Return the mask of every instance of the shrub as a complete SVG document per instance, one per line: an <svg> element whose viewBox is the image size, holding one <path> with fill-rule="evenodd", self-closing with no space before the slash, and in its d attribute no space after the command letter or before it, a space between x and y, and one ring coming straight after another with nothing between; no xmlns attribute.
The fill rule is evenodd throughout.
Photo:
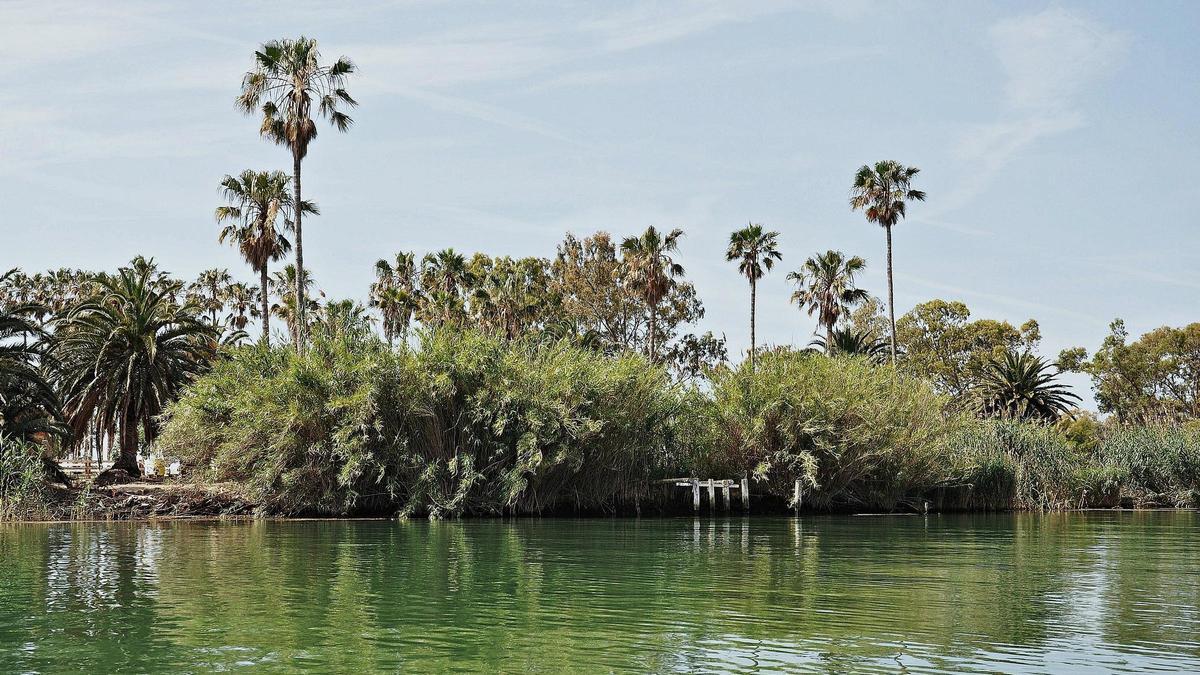
<svg viewBox="0 0 1200 675"><path fill-rule="evenodd" d="M0 436L0 521L27 516L42 510L45 504L43 491L44 487L44 470L40 449L30 444Z"/></svg>
<svg viewBox="0 0 1200 675"><path fill-rule="evenodd" d="M340 332L316 337L301 357L284 348L245 347L235 351L192 387L168 413L161 443L166 451L179 454L207 480L242 481L267 512L340 514L386 510L444 516L466 513L539 512L551 508L604 509L645 495L652 475L672 460L676 440L672 424L680 399L664 371L634 355L612 358L561 343L509 342L473 333L425 333L417 349L392 352L368 334Z"/></svg>
<svg viewBox="0 0 1200 675"><path fill-rule="evenodd" d="M753 373L746 364L712 373L712 396L702 417L706 429L698 464L711 471L735 475L751 471L761 492L791 498L795 480L801 481L804 503L820 508L840 506L890 509L936 483L944 460L945 442L957 423L943 414L947 401L921 380L898 373L889 366L877 366L860 357L843 356L831 358L815 353L782 349L762 354Z"/></svg>

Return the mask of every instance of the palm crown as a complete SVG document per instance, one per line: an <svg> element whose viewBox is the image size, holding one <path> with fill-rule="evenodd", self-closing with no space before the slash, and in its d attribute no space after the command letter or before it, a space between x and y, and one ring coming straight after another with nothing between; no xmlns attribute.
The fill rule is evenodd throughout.
<svg viewBox="0 0 1200 675"><path fill-rule="evenodd" d="M840 251L831 250L807 259L801 268L788 274L788 279L796 283L798 287L791 296L793 302L807 309L809 315L817 314L819 324L826 329L826 341L832 344L834 326L852 307L868 299L869 295L866 291L854 287L855 276L866 267L866 261L857 256L848 258Z"/></svg>

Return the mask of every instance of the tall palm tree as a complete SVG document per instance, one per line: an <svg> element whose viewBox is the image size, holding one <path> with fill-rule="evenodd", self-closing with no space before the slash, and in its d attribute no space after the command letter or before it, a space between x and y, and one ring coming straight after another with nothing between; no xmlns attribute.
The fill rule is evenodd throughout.
<svg viewBox="0 0 1200 675"><path fill-rule="evenodd" d="M380 310L384 335L390 347L395 337L400 336L402 342L406 339L408 327L415 308L415 255L410 252L401 252L396 254L393 263L385 259L378 260L375 265L376 281L372 283L370 291L370 304Z"/></svg>
<svg viewBox="0 0 1200 675"><path fill-rule="evenodd" d="M260 293L258 288L241 282L236 282L228 286L226 290L226 300L232 314L230 322L235 330L244 331L251 318L259 315L260 309L255 307L255 303L260 300Z"/></svg>
<svg viewBox="0 0 1200 675"><path fill-rule="evenodd" d="M471 274L467 259L452 248L448 248L433 254L428 254L422 259L421 283L426 292L426 319L436 321L441 324L448 324L461 314L463 302L463 292L471 282Z"/></svg>
<svg viewBox="0 0 1200 675"><path fill-rule="evenodd" d="M808 316L817 315L819 325L825 328L827 345L834 342L834 327L841 318L847 315L854 306L867 300L870 296L866 291L854 287L855 276L866 267L866 261L857 256L848 258L840 251L830 250L824 253L808 258L799 269L788 274L787 278L798 285L791 297L792 302L807 309Z"/></svg>
<svg viewBox="0 0 1200 675"><path fill-rule="evenodd" d="M100 430L119 439L120 456L112 468L125 470L131 476L141 475L137 463L139 429L149 443L157 437L159 415L189 382L206 370L216 351L216 331L202 319L196 306L178 305L170 298L173 287L155 282L153 267L123 268L116 274L99 280L99 295L78 305L63 318L56 332L58 358L62 365L65 411L76 434L83 434L94 421Z"/></svg>
<svg viewBox="0 0 1200 675"><path fill-rule="evenodd" d="M756 346L756 283L768 272L773 269L775 262L782 259L782 255L778 250L778 232L772 231L766 232L760 224L749 223L747 227L732 232L726 254L726 261L738 261L738 271L749 280L751 293L750 314L750 368L754 371Z"/></svg>
<svg viewBox="0 0 1200 675"><path fill-rule="evenodd" d="M908 167L890 159L875 163L874 167L865 164L855 173L850 202L852 210L863 210L869 222L877 223L885 229L887 245L887 270L891 352L893 364L897 356L894 297L892 228L906 215L906 203L910 201L925 201L926 192L912 188L912 180L920 170L915 167Z"/></svg>
<svg viewBox="0 0 1200 675"><path fill-rule="evenodd" d="M629 281L648 306L648 335L647 354L651 361L658 361L658 308L663 299L667 297L676 284L675 279L684 274L684 268L673 260L672 255L677 249L679 239L683 236L683 231L677 228L664 235L651 225L641 236L625 238L621 247L625 263L629 271Z"/></svg>
<svg viewBox="0 0 1200 675"><path fill-rule="evenodd" d="M1081 401L1080 397L1069 390L1067 386L1057 381L1058 371L1053 365L1028 352L1018 353L1009 351L1000 359L992 360L985 368L978 390L980 410L982 415L1029 421L1054 422L1062 415L1067 413Z"/></svg>
<svg viewBox="0 0 1200 675"><path fill-rule="evenodd" d="M269 311L275 316L283 319L294 347L300 333L298 323L300 314L296 305L297 295L294 290L298 282L298 274L294 264L287 264L282 269L275 272L270 282L271 291L278 297L278 302L272 304ZM304 278L305 300L306 304L304 316L308 317L309 313L319 310L321 304L311 296L310 291L315 283L310 272L306 272ZM324 297L323 293L318 291L319 296Z"/></svg>
<svg viewBox="0 0 1200 675"><path fill-rule="evenodd" d="M219 326L218 313L225 309L226 290L233 280L227 269L212 268L201 272L196 281L191 284L190 290L196 295L197 305L209 312L211 325L215 328Z"/></svg>
<svg viewBox="0 0 1200 675"><path fill-rule="evenodd" d="M262 341L269 344L269 263L283 259L291 249L291 244L280 229L279 221L282 217L282 230L293 229L296 211L319 214L317 206L313 202L302 201L298 210L288 187L290 177L282 171L261 171L245 170L237 177L226 175L221 182L222 195L229 204L215 208L215 217L218 223L225 223L218 237L221 244L227 241L237 247L243 258L260 275L260 316L262 320Z"/></svg>
<svg viewBox="0 0 1200 675"><path fill-rule="evenodd" d="M255 54L254 68L244 76L241 93L236 100L237 107L247 114L262 113L260 133L271 141L289 147L293 161L293 194L298 203L302 201L301 167L310 143L317 136L317 127L312 118L314 102L320 116L325 117L338 131L347 132L353 120L338 107L358 105L345 88L346 77L355 71L355 65L344 56L327 65L322 64L316 41L302 36L297 39L285 39L266 42ZM302 208L295 213L296 266L300 279L305 277L302 235ZM301 332L297 340L298 349L303 349L306 329L304 287L296 286L296 306L300 313L297 324Z"/></svg>

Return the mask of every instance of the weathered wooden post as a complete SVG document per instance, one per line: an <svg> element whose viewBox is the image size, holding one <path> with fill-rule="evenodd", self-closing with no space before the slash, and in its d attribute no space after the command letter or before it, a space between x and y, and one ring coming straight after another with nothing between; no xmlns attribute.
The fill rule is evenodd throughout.
<svg viewBox="0 0 1200 675"><path fill-rule="evenodd" d="M794 485L793 506L796 513L798 515L801 505L802 496L801 481L800 479L795 479Z"/></svg>
<svg viewBox="0 0 1200 675"><path fill-rule="evenodd" d="M707 489L709 502L711 511L715 514L717 510L715 487L714 480L711 478L707 480Z"/></svg>
<svg viewBox="0 0 1200 675"><path fill-rule="evenodd" d="M722 492L724 511L729 512L730 510L730 485L731 481L723 480L722 483Z"/></svg>
<svg viewBox="0 0 1200 675"><path fill-rule="evenodd" d="M750 508L750 497L748 477L744 476L741 480L740 489L743 508L743 511L748 513Z"/></svg>
<svg viewBox="0 0 1200 675"><path fill-rule="evenodd" d="M700 509L700 495L699 480L693 477L691 480L691 484L693 496L693 507L694 513L698 514Z"/></svg>

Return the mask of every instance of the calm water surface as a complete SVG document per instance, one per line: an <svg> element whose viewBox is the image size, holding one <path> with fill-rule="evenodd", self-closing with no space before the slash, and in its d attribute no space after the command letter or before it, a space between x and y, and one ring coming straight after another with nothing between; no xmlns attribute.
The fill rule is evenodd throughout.
<svg viewBox="0 0 1200 675"><path fill-rule="evenodd" d="M0 525L0 672L374 671L887 671L1144 672L1150 670L1200 671L1200 516L1192 512L955 516L812 517L797 519L546 520L444 522L308 522Z"/></svg>

